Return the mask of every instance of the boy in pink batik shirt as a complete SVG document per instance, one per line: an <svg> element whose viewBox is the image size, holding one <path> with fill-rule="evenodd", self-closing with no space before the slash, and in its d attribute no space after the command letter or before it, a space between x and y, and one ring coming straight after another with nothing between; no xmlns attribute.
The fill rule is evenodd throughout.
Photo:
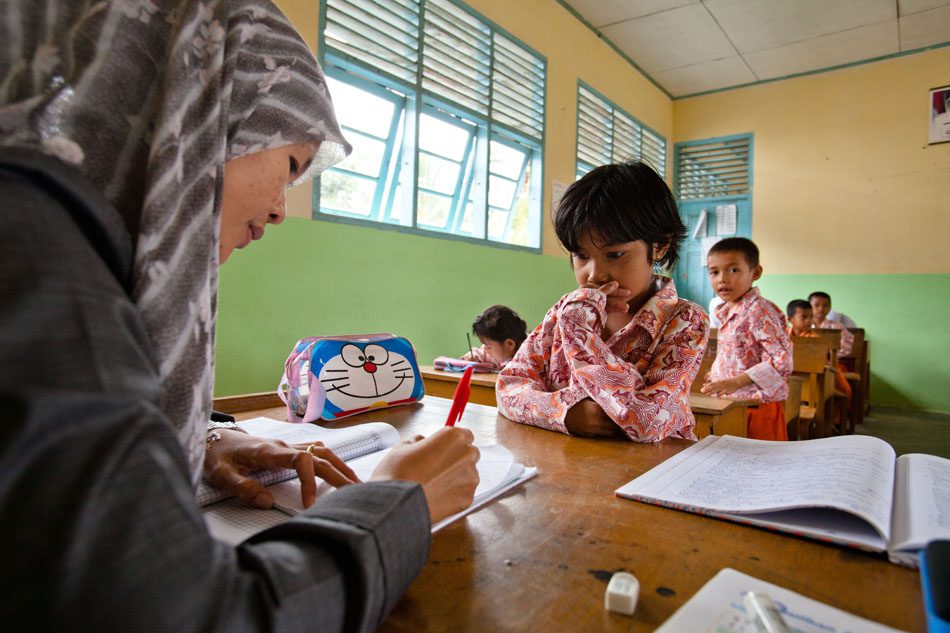
<svg viewBox="0 0 950 633"><path fill-rule="evenodd" d="M786 329L785 314L773 303L762 297L753 284L762 274L758 249L750 239L736 237L718 241L707 255L708 273L713 289L725 302L717 308L717 316L721 322L717 339L717 356L701 390L704 394L739 400L751 400L762 404L748 409L748 436L755 439L788 440L784 412L784 402L788 395L787 378L793 370L792 345Z"/></svg>
<svg viewBox="0 0 950 633"><path fill-rule="evenodd" d="M496 389L499 412L514 421L574 435L626 437L637 442L656 442L668 437L694 439L695 422L689 404L689 388L698 370L708 335L707 316L698 306L679 298L671 279L654 275L654 265L674 266L685 230L668 187L650 166L637 162L597 167L567 189L556 213L555 226L559 240L571 255L571 263L579 288L558 300L499 376Z"/></svg>

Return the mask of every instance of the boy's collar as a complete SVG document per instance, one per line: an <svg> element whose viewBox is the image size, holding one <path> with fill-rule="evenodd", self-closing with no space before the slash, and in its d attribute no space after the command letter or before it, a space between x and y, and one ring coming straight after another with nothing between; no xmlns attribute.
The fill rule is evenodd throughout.
<svg viewBox="0 0 950 633"><path fill-rule="evenodd" d="M760 296L760 292L757 286L753 286L735 302L725 302L716 308L717 317L723 325L731 316L737 313L750 303Z"/></svg>

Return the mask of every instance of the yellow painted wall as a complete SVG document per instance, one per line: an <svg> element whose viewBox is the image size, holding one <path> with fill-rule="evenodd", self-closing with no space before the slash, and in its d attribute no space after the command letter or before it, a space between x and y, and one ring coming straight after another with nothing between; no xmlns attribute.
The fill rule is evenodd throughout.
<svg viewBox="0 0 950 633"><path fill-rule="evenodd" d="M769 273L800 274L831 273L835 274L950 273L950 143L927 146L929 88L950 84L950 47L874 63L674 102L674 142L754 132L753 236L763 252Z"/></svg>
<svg viewBox="0 0 950 633"><path fill-rule="evenodd" d="M543 254L562 255L550 221L551 184L555 180L568 184L574 180L576 149L576 102L578 77L582 79L645 124L670 140L673 127L673 102L554 0L466 0L469 6L547 58L548 67L545 156L544 167L544 222L542 236ZM315 51L318 39L318 0L275 0L278 5ZM311 217L311 185L303 185L288 193L288 214L301 217Z"/></svg>

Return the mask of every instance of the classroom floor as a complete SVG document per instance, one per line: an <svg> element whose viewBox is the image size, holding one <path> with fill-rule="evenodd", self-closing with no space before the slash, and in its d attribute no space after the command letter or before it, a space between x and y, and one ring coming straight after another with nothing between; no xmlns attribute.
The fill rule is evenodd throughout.
<svg viewBox="0 0 950 633"><path fill-rule="evenodd" d="M856 433L878 437L890 443L898 455L909 453L925 453L950 458L950 414L926 412L874 406L865 418L863 424L856 427Z"/></svg>

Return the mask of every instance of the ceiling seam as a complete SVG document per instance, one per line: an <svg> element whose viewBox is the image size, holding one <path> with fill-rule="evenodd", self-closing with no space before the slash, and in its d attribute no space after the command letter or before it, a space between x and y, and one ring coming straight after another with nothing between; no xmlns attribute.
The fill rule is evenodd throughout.
<svg viewBox="0 0 950 633"><path fill-rule="evenodd" d="M756 80L760 79L753 69L752 69L743 55L729 36L729 35L719 22L706 3L705 0L701 0L701 4L726 39L732 47L737 57L739 57L745 66Z"/></svg>

